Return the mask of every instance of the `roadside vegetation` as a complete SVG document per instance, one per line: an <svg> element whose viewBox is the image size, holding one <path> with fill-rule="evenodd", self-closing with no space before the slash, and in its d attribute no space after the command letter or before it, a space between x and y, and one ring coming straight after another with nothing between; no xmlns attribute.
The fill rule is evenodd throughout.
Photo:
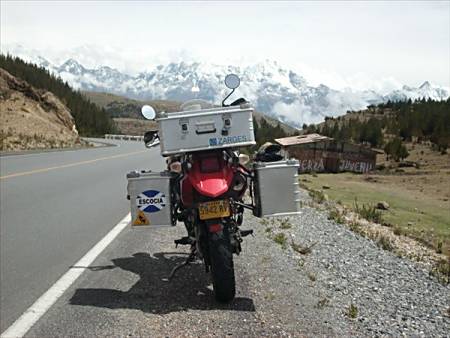
<svg viewBox="0 0 450 338"><path fill-rule="evenodd" d="M432 275L445 284L450 283L450 189L448 184L450 176L450 155L429 148L430 145L408 144L409 159L420 162L421 166L409 166L402 168L395 166L383 165L382 169L369 174L342 173L336 174L300 174L300 185L310 193L312 206L327 210L329 219L348 226L351 230L371 239L379 246L385 250L393 251L397 254L425 264ZM420 245L429 249L420 249Z"/></svg>
<svg viewBox="0 0 450 338"><path fill-rule="evenodd" d="M404 185L395 183L396 179L403 183L401 178L388 176L385 184L379 184L384 177L379 178L377 183L365 180L367 176L348 173L340 174L321 174L316 178L309 175L302 175L302 185L308 188L314 201L320 203L327 199L340 202L342 206L357 213L363 218L392 228L397 235L405 235L416 239L435 249L439 253L444 253L450 256L449 252L450 246L450 206L446 197L440 198L436 196L428 195L418 192L413 192ZM329 218L334 219L339 223L343 223L343 216L333 208L329 213ZM380 210L375 206L381 201L385 201L389 206L389 210ZM320 190L324 183L332 187L325 193Z"/></svg>

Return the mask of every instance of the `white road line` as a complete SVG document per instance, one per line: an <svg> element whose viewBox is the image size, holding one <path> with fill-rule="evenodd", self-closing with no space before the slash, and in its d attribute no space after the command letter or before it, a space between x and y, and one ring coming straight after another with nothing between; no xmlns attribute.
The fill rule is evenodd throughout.
<svg viewBox="0 0 450 338"><path fill-rule="evenodd" d="M3 338L14 338L23 337L29 330L45 313L88 267L98 256L119 234L131 221L130 212L107 234L93 247L71 268L21 315L11 326L0 335Z"/></svg>

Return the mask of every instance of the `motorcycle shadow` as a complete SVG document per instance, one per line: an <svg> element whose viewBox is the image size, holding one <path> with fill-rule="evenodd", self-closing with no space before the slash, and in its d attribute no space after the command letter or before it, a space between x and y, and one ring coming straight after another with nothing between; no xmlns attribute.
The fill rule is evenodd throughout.
<svg viewBox="0 0 450 338"><path fill-rule="evenodd" d="M175 266L184 262L187 256L180 253L156 253L152 256L147 253L136 253L131 257L112 259L113 269L110 264L104 268L96 267L90 271L111 270L110 274L116 267L137 274L140 278L127 292L114 289L94 288L77 289L70 300L70 305L92 306L113 309L137 309L147 313L163 314L191 309L200 310L206 310L219 309L239 311L255 311L255 307L252 299L243 297L237 297L231 302L227 304L222 304L215 302L211 284L209 277L205 272L203 263L193 263L180 270L170 282L164 280Z"/></svg>

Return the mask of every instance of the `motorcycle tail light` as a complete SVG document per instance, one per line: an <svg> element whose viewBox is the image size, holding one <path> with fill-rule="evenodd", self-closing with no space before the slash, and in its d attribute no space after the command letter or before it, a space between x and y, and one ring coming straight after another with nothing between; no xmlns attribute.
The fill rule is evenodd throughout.
<svg viewBox="0 0 450 338"><path fill-rule="evenodd" d="M178 161L174 161L176 162L172 162L169 166L170 171L174 172L179 173L182 171L182 166L180 162Z"/></svg>
<svg viewBox="0 0 450 338"><path fill-rule="evenodd" d="M208 228L209 230L209 232L214 233L220 232L222 229L222 225L220 224L210 224Z"/></svg>

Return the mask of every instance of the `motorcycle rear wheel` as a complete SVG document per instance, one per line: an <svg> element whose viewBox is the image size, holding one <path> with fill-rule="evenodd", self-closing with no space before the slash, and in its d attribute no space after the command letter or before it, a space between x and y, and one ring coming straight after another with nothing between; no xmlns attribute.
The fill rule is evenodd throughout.
<svg viewBox="0 0 450 338"><path fill-rule="evenodd" d="M223 225L223 230L216 233L210 233L209 238L209 251L211 267L211 272L215 297L218 302L225 303L232 301L235 296L235 279L232 248L231 247L229 233L227 227Z"/></svg>

